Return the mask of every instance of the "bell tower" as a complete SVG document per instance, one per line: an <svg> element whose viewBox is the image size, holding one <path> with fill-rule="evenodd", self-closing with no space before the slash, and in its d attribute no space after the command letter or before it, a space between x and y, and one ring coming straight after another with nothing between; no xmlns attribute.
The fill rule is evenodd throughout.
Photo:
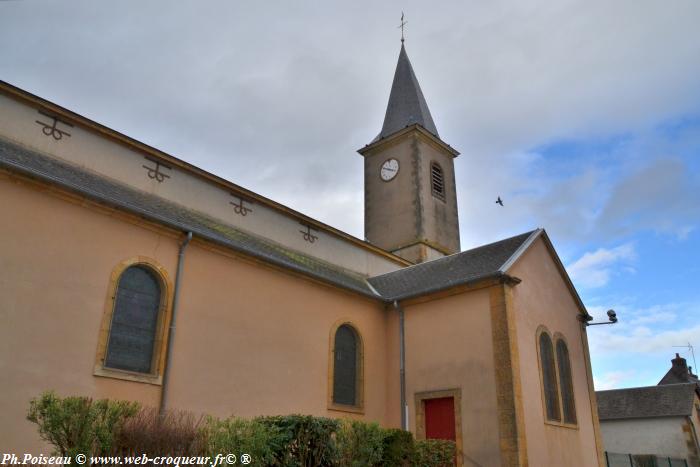
<svg viewBox="0 0 700 467"><path fill-rule="evenodd" d="M365 237L371 243L415 263L427 261L458 252L460 247L454 164L454 158L460 154L441 140L408 57L402 40L400 52L383 125L380 133L372 142L358 151L364 158L365 202Z"/></svg>

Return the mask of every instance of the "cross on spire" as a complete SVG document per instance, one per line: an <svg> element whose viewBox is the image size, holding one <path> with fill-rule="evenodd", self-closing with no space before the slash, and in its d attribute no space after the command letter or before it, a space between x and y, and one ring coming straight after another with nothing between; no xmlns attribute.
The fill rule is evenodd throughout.
<svg viewBox="0 0 700 467"><path fill-rule="evenodd" d="M401 30L401 41L403 44L404 40L404 27L407 23L407 21L404 21L404 13L402 10L401 21L401 22L399 26L398 26Z"/></svg>

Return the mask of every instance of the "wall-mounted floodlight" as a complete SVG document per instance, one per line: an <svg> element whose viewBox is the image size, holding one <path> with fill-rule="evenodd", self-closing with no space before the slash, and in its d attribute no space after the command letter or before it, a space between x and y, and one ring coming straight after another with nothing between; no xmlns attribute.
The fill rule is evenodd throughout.
<svg viewBox="0 0 700 467"><path fill-rule="evenodd" d="M618 319L614 310L611 309L607 311L607 314L609 321L605 322L589 323L588 321L594 319L590 316L588 316L585 320L585 322L586 326L597 325L599 325L614 324L618 322Z"/></svg>

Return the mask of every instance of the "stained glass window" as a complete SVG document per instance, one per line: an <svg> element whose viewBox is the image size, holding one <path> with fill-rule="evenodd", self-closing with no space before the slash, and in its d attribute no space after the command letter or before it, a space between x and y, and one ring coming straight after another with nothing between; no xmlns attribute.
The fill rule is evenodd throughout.
<svg viewBox="0 0 700 467"><path fill-rule="evenodd" d="M158 280L148 268L141 266L131 266L124 271L119 279L115 299L104 366L110 368L118 369L142 373L152 373L153 357L161 298L161 288Z"/></svg>
<svg viewBox="0 0 700 467"><path fill-rule="evenodd" d="M338 328L335 335L334 350L333 393L333 403L354 406L358 405L357 397L359 361L358 362L359 352L358 336L355 331L351 326L344 324Z"/></svg>
<svg viewBox="0 0 700 467"><path fill-rule="evenodd" d="M561 394L563 417L565 423L575 424L577 420L575 407L571 369L568 349L566 344L563 339L558 339L556 343L557 362L559 373L559 383Z"/></svg>
<svg viewBox="0 0 700 467"><path fill-rule="evenodd" d="M540 355L542 374L544 396L547 419L555 421L561 421L557 380L553 347L551 338L546 332L542 332L539 337Z"/></svg>

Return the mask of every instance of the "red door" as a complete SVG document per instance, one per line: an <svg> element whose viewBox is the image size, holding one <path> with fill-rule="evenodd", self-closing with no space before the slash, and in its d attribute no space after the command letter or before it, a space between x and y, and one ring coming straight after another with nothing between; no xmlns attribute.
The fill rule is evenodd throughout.
<svg viewBox="0 0 700 467"><path fill-rule="evenodd" d="M456 441L454 402L454 397L443 397L445 398L424 399L425 413L425 428L426 438L431 439L440 439Z"/></svg>

